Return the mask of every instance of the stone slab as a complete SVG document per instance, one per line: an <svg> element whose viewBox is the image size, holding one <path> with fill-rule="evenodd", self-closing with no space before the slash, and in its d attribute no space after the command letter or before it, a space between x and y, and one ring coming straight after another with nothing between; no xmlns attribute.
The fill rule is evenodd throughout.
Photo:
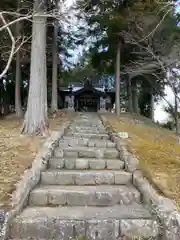
<svg viewBox="0 0 180 240"><path fill-rule="evenodd" d="M100 140L94 139L90 139L90 140L87 138L84 139L80 138L71 138L67 139L62 139L59 141L59 145L61 148L65 146L67 147L82 146L94 147L101 148L114 148L116 147L116 143L113 142L109 140L104 140L98 139Z"/></svg>
<svg viewBox="0 0 180 240"><path fill-rule="evenodd" d="M91 206L109 206L113 205L118 204L128 205L134 202L140 203L140 193L132 186L114 186L116 185L110 186L103 185L95 186L52 186L44 185L46 186L41 186L33 190L30 194L29 201L30 205L40 206L53 205L57 206L58 205L82 206L84 205Z"/></svg>
<svg viewBox="0 0 180 240"><path fill-rule="evenodd" d="M87 234L92 239L92 235L97 234L95 235L103 236L103 232L107 229L114 234L115 232L120 234L121 232L120 226L122 225L121 220L125 221L126 219L131 220L145 219L148 220L153 218L147 209L141 205L137 204L134 204L126 207L124 206L117 205L110 207L93 207L85 206L67 207L58 207L54 208L50 207L28 207L18 216L13 220L11 229L10 230L10 234L11 238L22 238L27 239L30 237L40 239L59 239L65 240L70 238L67 237L75 237L75 235L79 238L84 236ZM111 228L110 226L116 227L116 231ZM144 224L144 232L147 232ZM150 230L154 233L154 228ZM126 231L123 226L123 231ZM137 229L138 228L138 224L136 224ZM106 224L110 223L110 225Z"/></svg>
<svg viewBox="0 0 180 240"><path fill-rule="evenodd" d="M109 140L110 138L111 137L107 134L101 134L97 133L99 134L87 133L75 133L69 132L65 134L67 135L65 136L71 136L85 138L92 138L101 139L105 139Z"/></svg>
<svg viewBox="0 0 180 240"><path fill-rule="evenodd" d="M99 148L101 149L94 147L77 147L73 146L75 147L66 147L60 148L59 146L58 150L56 149L54 156L57 157L73 157L78 158L76 157L89 158L99 158L99 152L101 152L101 156L105 158L112 159L119 159L120 153L119 155L119 151L115 148Z"/></svg>
<svg viewBox="0 0 180 240"><path fill-rule="evenodd" d="M71 165L75 166L74 167L74 169L87 169L100 170L104 169L115 170L119 170L124 168L124 162L119 160L120 159L107 159L83 158L58 158L52 157L49 161L49 168L56 169L64 169L64 168L68 169L72 169Z"/></svg>
<svg viewBox="0 0 180 240"><path fill-rule="evenodd" d="M42 184L53 185L97 185L106 184L111 185L116 184L120 185L131 184L132 180L132 173L126 172L122 170L117 171L115 170L104 170L106 171L100 170L79 170L81 171L75 170L66 170L62 169L64 170L49 170L41 173L41 182Z"/></svg>

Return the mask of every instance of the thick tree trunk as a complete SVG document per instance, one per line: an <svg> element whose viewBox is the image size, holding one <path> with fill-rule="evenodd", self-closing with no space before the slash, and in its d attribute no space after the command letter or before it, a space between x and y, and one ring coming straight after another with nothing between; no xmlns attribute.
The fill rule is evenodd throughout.
<svg viewBox="0 0 180 240"><path fill-rule="evenodd" d="M133 112L137 114L139 114L138 99L137 87L137 83L136 79L132 79L131 83L132 95L132 102Z"/></svg>
<svg viewBox="0 0 180 240"><path fill-rule="evenodd" d="M15 104L16 116L18 117L22 117L23 115L22 107L21 102L20 86L21 84L21 74L20 57L20 51L17 51L16 56L16 71L15 88ZM16 37L18 38L20 36L20 32L21 24L22 23L18 22L16 24ZM20 0L17 0L17 8L19 11L20 5Z"/></svg>
<svg viewBox="0 0 180 240"><path fill-rule="evenodd" d="M45 10L45 7L42 1L40 5L40 0L35 0L34 5L34 10L36 11L36 15L33 17L32 36L31 57L30 78L29 89L27 109L26 113L23 127L22 132L26 134L33 135L44 135L47 131L48 127L47 110L47 90L46 67L46 17L39 14L43 14Z"/></svg>
<svg viewBox="0 0 180 240"><path fill-rule="evenodd" d="M52 75L52 90L51 107L51 111L52 113L56 111L58 108L58 100L57 83L57 77L58 61L58 50L57 45L58 29L58 23L55 19L54 26L53 43L53 48L52 50L53 54L53 58Z"/></svg>
<svg viewBox="0 0 180 240"><path fill-rule="evenodd" d="M127 83L127 87L128 101L128 112L132 113L133 112L132 101L132 93L131 84L131 80L129 76L128 75Z"/></svg>
<svg viewBox="0 0 180 240"><path fill-rule="evenodd" d="M121 43L119 39L118 38L117 47L116 63L116 102L115 100L116 106L116 115L119 116L120 116L120 59Z"/></svg>

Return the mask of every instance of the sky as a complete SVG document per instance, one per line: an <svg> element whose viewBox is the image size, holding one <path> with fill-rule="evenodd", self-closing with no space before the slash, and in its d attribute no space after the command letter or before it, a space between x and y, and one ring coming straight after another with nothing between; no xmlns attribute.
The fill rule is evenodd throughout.
<svg viewBox="0 0 180 240"><path fill-rule="evenodd" d="M162 100L158 102L155 106L154 120L160 122L160 123L164 123L167 122L168 118L168 114L163 110L165 106L167 106L168 105L165 100ZM170 87L165 87L165 92L166 96L165 98L170 104L174 105L174 95Z"/></svg>
<svg viewBox="0 0 180 240"><path fill-rule="evenodd" d="M167 107L167 104L165 100L162 100L155 104L154 120L159 122L163 123L167 122L168 118L168 114L163 110L166 105ZM174 105L174 95L170 87L165 87L165 92L166 96L165 98L170 104ZM71 52L73 54L72 61L72 62L76 62L78 59L79 54L81 54L83 48L81 47L75 51ZM71 17L70 24L72 29L76 29L77 24L79 24L73 15L74 13L72 12L70 13ZM64 3L64 9L65 11L74 4L75 4L76 0L66 0Z"/></svg>

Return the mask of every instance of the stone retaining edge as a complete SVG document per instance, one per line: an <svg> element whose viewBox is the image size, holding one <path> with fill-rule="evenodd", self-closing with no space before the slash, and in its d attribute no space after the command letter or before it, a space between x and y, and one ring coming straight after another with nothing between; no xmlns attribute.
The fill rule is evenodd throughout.
<svg viewBox="0 0 180 240"><path fill-rule="evenodd" d="M58 145L59 140L64 134L64 133L69 126L71 122L72 121L67 121L66 123L61 126L59 131L53 131L50 136L45 142L33 161L31 169L26 170L22 176L21 180L16 184L16 190L12 193L11 202L9 207L4 209L0 209L0 240L6 240L8 237L8 232L10 223L13 218L22 211L23 208L27 205L28 197L30 192L38 183L40 179L41 172L45 170L46 170L48 162L54 150Z"/></svg>
<svg viewBox="0 0 180 240"><path fill-rule="evenodd" d="M180 240L180 213L177 208L175 201L160 195L157 192L143 175L142 171L138 169L138 160L132 153L128 152L127 147L126 149L127 144L125 139L119 138L117 134L113 128L109 125L108 121L105 116L99 115L101 120L105 127L112 140L117 143L117 148L120 153L120 157L125 163L125 170L133 174L133 185L139 190L142 195L143 201L145 204L149 205L160 221L161 225L161 240Z"/></svg>

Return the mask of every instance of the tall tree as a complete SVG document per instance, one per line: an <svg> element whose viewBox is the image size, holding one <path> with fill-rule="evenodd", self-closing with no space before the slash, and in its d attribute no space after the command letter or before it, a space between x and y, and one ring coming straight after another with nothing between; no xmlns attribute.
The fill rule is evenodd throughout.
<svg viewBox="0 0 180 240"><path fill-rule="evenodd" d="M34 0L34 10L32 30L31 58L30 77L29 89L27 109L23 125L22 132L23 133L31 135L42 135L46 133L48 128L47 107L47 92L46 55L46 23L47 19L44 13L46 12L46 7L44 1L38 0ZM38 57L37 55L38 52Z"/></svg>
<svg viewBox="0 0 180 240"><path fill-rule="evenodd" d="M57 42L58 34L58 22L56 18L54 21L53 33L53 37L52 54L52 88L51 105L51 112L53 112L57 110L58 108L58 97L57 86L57 82L58 72L57 74L58 66L58 58L59 60L58 51L58 46ZM55 6L56 10L57 12L58 10L58 1L56 0Z"/></svg>
<svg viewBox="0 0 180 240"><path fill-rule="evenodd" d="M121 42L119 38L117 38L117 49L116 64L116 112L117 116L120 116L120 58L121 46Z"/></svg>
<svg viewBox="0 0 180 240"><path fill-rule="evenodd" d="M57 88L57 80L58 72L57 74L58 66L58 58L59 60L58 53L57 43L58 31L58 25L57 21L54 22L54 26L53 43L53 57L52 62L53 60L52 73L52 90L51 107L51 112L52 112L56 111L58 107L58 103Z"/></svg>
<svg viewBox="0 0 180 240"><path fill-rule="evenodd" d="M15 104L16 116L18 117L22 117L23 113L22 111L21 100L20 86L21 84L21 62L20 49L16 54L16 71L15 88ZM21 23L18 21L16 24L16 35L17 41L19 37L20 39L21 32L20 34ZM17 12L19 12L20 6L20 0L17 0Z"/></svg>

